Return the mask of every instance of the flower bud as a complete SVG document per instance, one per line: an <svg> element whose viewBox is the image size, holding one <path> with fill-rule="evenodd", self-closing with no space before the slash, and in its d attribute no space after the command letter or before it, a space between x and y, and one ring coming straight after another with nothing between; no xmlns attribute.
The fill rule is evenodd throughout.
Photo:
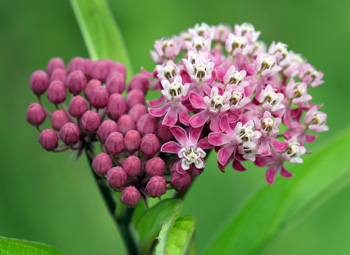
<svg viewBox="0 0 350 255"><path fill-rule="evenodd" d="M131 130L126 133L124 140L126 150L132 153L139 149L141 142L141 137L139 133L135 130Z"/></svg>
<svg viewBox="0 0 350 255"><path fill-rule="evenodd" d="M121 202L127 206L130 207L135 207L138 203L141 197L141 195L139 191L133 186L131 186L124 188L121 192Z"/></svg>
<svg viewBox="0 0 350 255"><path fill-rule="evenodd" d="M104 120L100 126L97 133L98 136L100 141L103 143L105 143L105 142L108 137L112 132L116 132L118 129L117 130L117 125L115 121L111 120Z"/></svg>
<svg viewBox="0 0 350 255"><path fill-rule="evenodd" d="M69 92L75 95L79 94L80 93L84 90L87 81L85 75L80 71L73 71L68 75L67 80L67 85Z"/></svg>
<svg viewBox="0 0 350 255"><path fill-rule="evenodd" d="M174 138L171 132L170 131L169 127L162 124L162 122L161 121L158 125L156 135L157 133L157 137L158 137L164 142L166 142L172 140Z"/></svg>
<svg viewBox="0 0 350 255"><path fill-rule="evenodd" d="M155 157L150 159L145 163L145 171L147 175L152 176L159 176L163 175L164 171L166 166L164 161L159 157Z"/></svg>
<svg viewBox="0 0 350 255"><path fill-rule="evenodd" d="M34 71L30 78L30 86L35 95L39 95L43 94L47 89L49 85L49 77L47 73L41 70Z"/></svg>
<svg viewBox="0 0 350 255"><path fill-rule="evenodd" d="M156 117L153 116L147 113L140 117L137 121L137 130L141 133L139 134L143 135L156 132L156 124L157 120Z"/></svg>
<svg viewBox="0 0 350 255"><path fill-rule="evenodd" d="M70 123L67 123L60 129L59 134L60 137L63 142L67 145L73 145L77 143L79 139L80 133L79 127L76 124L72 123L68 122Z"/></svg>
<svg viewBox="0 0 350 255"><path fill-rule="evenodd" d="M110 73L111 74L115 72L119 72L119 73L123 74L123 76L125 79L127 75L127 71L125 65L119 62L115 63L112 64L114 65L111 65L109 69Z"/></svg>
<svg viewBox="0 0 350 255"><path fill-rule="evenodd" d="M46 115L44 108L39 104L37 103L33 103L28 106L26 117L28 122L33 125L38 126L40 125L45 121Z"/></svg>
<svg viewBox="0 0 350 255"><path fill-rule="evenodd" d="M153 134L147 134L142 138L141 145L141 151L145 156L150 157L154 156L160 149L161 146L159 141L157 137Z"/></svg>
<svg viewBox="0 0 350 255"><path fill-rule="evenodd" d="M88 110L82 115L81 120L81 124L84 130L89 131L87 132L92 132L98 129L98 128L100 124L100 117L98 113L92 110Z"/></svg>
<svg viewBox="0 0 350 255"><path fill-rule="evenodd" d="M108 70L107 70L105 62L101 60L96 60L98 61L93 61L90 65L88 70L88 74L91 78L101 80L99 81L103 81L106 77L107 73Z"/></svg>
<svg viewBox="0 0 350 255"><path fill-rule="evenodd" d="M69 118L67 114L62 110L56 110L52 115L51 119L52 127L56 130L60 130L63 126L64 125L69 122Z"/></svg>
<svg viewBox="0 0 350 255"><path fill-rule="evenodd" d="M94 88L90 97L90 101L93 106L98 109L103 108L107 106L109 94L106 88L101 86L97 86L99 87Z"/></svg>
<svg viewBox="0 0 350 255"><path fill-rule="evenodd" d="M47 97L50 102L56 105L63 102L66 98L67 93L66 90L65 85L60 81L57 80L50 83L47 93Z"/></svg>
<svg viewBox="0 0 350 255"><path fill-rule="evenodd" d="M136 74L132 79L129 84L128 88L128 92L129 91L137 89L140 90L145 94L147 93L148 88L149 84L149 80L148 79L145 75L141 74Z"/></svg>
<svg viewBox="0 0 350 255"><path fill-rule="evenodd" d="M127 176L123 168L119 166L118 166L110 169L107 173L107 181L110 187L116 190L117 189L121 188L125 183L127 179Z"/></svg>
<svg viewBox="0 0 350 255"><path fill-rule="evenodd" d="M153 176L148 182L146 186L146 190L152 198L153 197L159 197L162 195L166 193L167 189L165 178L160 176Z"/></svg>
<svg viewBox="0 0 350 255"><path fill-rule="evenodd" d="M118 131L124 135L130 130L134 130L135 128L135 123L134 121L129 115L125 114L119 117L117 124L118 126Z"/></svg>
<svg viewBox="0 0 350 255"><path fill-rule="evenodd" d="M141 160L137 157L132 155L127 158L122 162L122 166L125 171L127 175L131 177L139 175L141 170Z"/></svg>
<svg viewBox="0 0 350 255"><path fill-rule="evenodd" d="M68 66L68 73L72 72L78 70L76 71L80 71L84 73L85 73L85 59L81 57L76 57L74 58L70 61L70 62Z"/></svg>
<svg viewBox="0 0 350 255"><path fill-rule="evenodd" d="M40 133L39 138L39 142L43 148L49 151L55 149L58 145L58 141L59 139L57 134L54 130L50 129L45 129Z"/></svg>
<svg viewBox="0 0 350 255"><path fill-rule="evenodd" d="M77 118L81 117L88 109L88 105L85 99L81 96L74 96L71 100L68 109L69 114Z"/></svg>
<svg viewBox="0 0 350 255"><path fill-rule="evenodd" d="M54 70L60 69L65 70L65 65L64 61L60 58L58 57L57 57L50 59L50 60L47 66L47 70L48 74L52 74Z"/></svg>
<svg viewBox="0 0 350 255"><path fill-rule="evenodd" d="M175 171L172 176L171 181L171 186L177 191L182 191L186 189L191 185L192 181L192 180L189 173L186 171L185 170L184 174L180 174L176 171Z"/></svg>
<svg viewBox="0 0 350 255"><path fill-rule="evenodd" d="M98 87L102 85L100 81L95 79L93 79L89 81L86 86L84 92L86 98L90 101L92 95L92 91L97 87Z"/></svg>
<svg viewBox="0 0 350 255"><path fill-rule="evenodd" d="M135 89L136 90L131 90L126 96L126 102L129 107L130 108L137 104L144 104L145 95L141 90Z"/></svg>
<svg viewBox="0 0 350 255"><path fill-rule="evenodd" d="M114 120L118 119L118 117L126 113L127 109L127 105L125 99L120 94L114 93L109 98L107 108L107 113L110 118Z"/></svg>
<svg viewBox="0 0 350 255"><path fill-rule="evenodd" d="M141 104L137 104L133 106L128 112L128 113L134 120L135 121L136 121L143 115L147 113L148 113L147 107L145 105Z"/></svg>
<svg viewBox="0 0 350 255"><path fill-rule="evenodd" d="M125 147L124 142L123 136L121 133L117 132L112 132L108 137L106 140L105 145L105 147L109 153L114 154L118 154L123 151Z"/></svg>
<svg viewBox="0 0 350 255"><path fill-rule="evenodd" d="M121 94L125 89L126 85L125 80L125 78L122 73L115 73L112 78L109 78L106 82L107 89L110 94L117 93Z"/></svg>
<svg viewBox="0 0 350 255"><path fill-rule="evenodd" d="M200 169L196 168L197 167L193 167L191 168L190 168L189 172L191 177L194 178L200 175L204 170L204 168Z"/></svg>
<svg viewBox="0 0 350 255"><path fill-rule="evenodd" d="M110 170L112 167L112 160L110 156L106 153L100 153L93 159L92 166L96 174L101 175L106 175L109 169Z"/></svg>
<svg viewBox="0 0 350 255"><path fill-rule="evenodd" d="M66 79L67 75L65 70L63 69L55 69L52 73L50 77L50 80L51 82L57 80L61 81L63 83L67 82L66 81Z"/></svg>
<svg viewBox="0 0 350 255"><path fill-rule="evenodd" d="M105 58L107 59L103 59L103 61L105 64L106 70L107 68L107 72L108 74L110 70L114 63L111 59Z"/></svg>

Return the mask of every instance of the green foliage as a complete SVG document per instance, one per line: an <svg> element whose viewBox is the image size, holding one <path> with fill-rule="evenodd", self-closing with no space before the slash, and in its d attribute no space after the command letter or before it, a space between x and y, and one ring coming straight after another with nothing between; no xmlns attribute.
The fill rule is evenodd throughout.
<svg viewBox="0 0 350 255"><path fill-rule="evenodd" d="M116 22L114 21L108 5L105 0L71 0L71 3L86 44L90 57L95 60L99 59L108 58L121 62L126 65L128 76L132 77L132 68L122 36Z"/></svg>
<svg viewBox="0 0 350 255"><path fill-rule="evenodd" d="M210 245L205 254L256 254L287 225L292 226L301 218L314 209L333 194L350 183L350 160L342 160L349 157L350 129L342 133L320 151L312 155L306 159L304 164L296 167L297 173L293 180L286 182L277 182L273 187L267 186L263 187L238 213L232 216L228 224L225 224L223 231L218 234Z"/></svg>
<svg viewBox="0 0 350 255"><path fill-rule="evenodd" d="M20 255L25 254L46 255L62 255L63 253L54 248L41 243L32 242L10 238L0 237L0 255Z"/></svg>

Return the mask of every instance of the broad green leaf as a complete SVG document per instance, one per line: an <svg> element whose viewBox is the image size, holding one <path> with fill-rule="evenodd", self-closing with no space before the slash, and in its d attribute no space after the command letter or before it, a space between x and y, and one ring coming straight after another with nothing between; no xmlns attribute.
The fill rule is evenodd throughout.
<svg viewBox="0 0 350 255"><path fill-rule="evenodd" d="M41 243L25 241L24 240L14 239L10 238L0 237L0 255L22 255L26 254L45 255L62 255L63 253L54 248Z"/></svg>
<svg viewBox="0 0 350 255"><path fill-rule="evenodd" d="M186 254L194 234L196 226L196 219L192 216L186 216L178 219L173 223L166 237L164 237L159 240L159 245L164 242L165 248L165 252L160 253L156 252L157 255L173 254L174 255L182 255Z"/></svg>
<svg viewBox="0 0 350 255"><path fill-rule="evenodd" d="M178 214L182 206L182 201L179 199L167 199L160 202L153 207L147 210L139 219L135 224L136 229L139 237L139 246L140 254L150 254L150 251L157 239L156 239L162 227L165 223L170 221L174 216Z"/></svg>
<svg viewBox="0 0 350 255"><path fill-rule="evenodd" d="M132 68L122 36L122 35L111 13L108 5L105 0L70 0L71 4L79 25L86 45L90 56L94 60L106 58L109 58L113 60L122 62L127 68L128 77L132 77Z"/></svg>
<svg viewBox="0 0 350 255"><path fill-rule="evenodd" d="M333 194L350 183L350 129L343 132L320 150L308 157L304 157L304 164L294 166L295 175L292 179L286 180L279 178L277 182L272 186L264 185L251 199L243 208L234 215L219 234L214 239L204 254L257 254L275 236L286 226L290 227L295 224L309 212L314 209Z"/></svg>

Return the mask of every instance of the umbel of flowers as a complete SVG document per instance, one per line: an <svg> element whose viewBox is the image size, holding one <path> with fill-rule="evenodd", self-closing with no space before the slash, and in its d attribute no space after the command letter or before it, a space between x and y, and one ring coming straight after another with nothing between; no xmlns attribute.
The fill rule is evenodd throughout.
<svg viewBox="0 0 350 255"><path fill-rule="evenodd" d="M266 181L272 185L278 172L283 177L294 176L284 167L283 162L302 163L302 155L306 153L305 143L313 142L317 137L309 133L327 131L326 121L327 115L319 111L321 105L312 104L308 90L322 84L323 73L308 63L301 55L288 50L286 44L273 42L269 47L258 40L260 33L250 24L235 25L234 31L228 25L209 26L203 22L178 35L156 41L151 55L156 65L152 73L142 69L142 74L136 74L129 82L125 99L122 94L126 88L126 69L124 65L107 59L96 61L76 57L69 62L68 67L59 57L50 60L45 71L35 71L30 78L30 87L39 101L30 105L27 111L27 120L40 131L39 142L46 150L58 152L70 149L77 150L79 156L84 149L92 160L93 170L114 190L121 193L121 202L131 207L135 206L142 197L160 197L168 190L185 191L195 178L204 171L206 154L213 148L217 153L218 166L221 171L230 168L240 171L246 170L243 161L252 161L259 167L266 167ZM150 90L159 90L160 98L146 102L145 97ZM42 98L45 93L47 98L55 107L55 111L49 112L42 103ZM50 119L52 128L41 129L46 118ZM92 153L98 142L102 151L96 156Z"/></svg>

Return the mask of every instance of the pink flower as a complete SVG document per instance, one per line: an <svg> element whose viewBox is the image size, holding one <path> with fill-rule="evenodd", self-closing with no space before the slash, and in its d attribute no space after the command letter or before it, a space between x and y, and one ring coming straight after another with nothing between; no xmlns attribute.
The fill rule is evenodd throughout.
<svg viewBox="0 0 350 255"><path fill-rule="evenodd" d="M212 147L209 143L207 139L203 139L199 140L202 130L202 128L189 128L188 135L184 129L178 126L173 126L170 130L178 142L171 141L164 144L161 148L161 152L173 153L177 154L181 161L177 164L176 169L178 173L183 174L185 170L189 170L192 163L196 168L201 169L205 168L205 163L204 159L206 155L203 149L208 149Z"/></svg>
<svg viewBox="0 0 350 255"><path fill-rule="evenodd" d="M241 25L235 25L235 35L242 36L246 37L250 43L252 43L256 42L261 32L259 31L255 31L255 29L253 25L249 23L244 23Z"/></svg>
<svg viewBox="0 0 350 255"><path fill-rule="evenodd" d="M264 77L264 76L269 77L274 75L282 69L281 67L277 65L275 56L270 55L265 53L262 53L257 56L257 60L255 62L255 69L258 73L259 74Z"/></svg>
<svg viewBox="0 0 350 255"><path fill-rule="evenodd" d="M282 103L284 96L282 93L276 93L276 89L273 89L271 85L266 85L268 86L264 89L258 94L257 94L256 98L259 103L261 103L261 107L266 111L267 110L273 112L275 112L285 108L285 107Z"/></svg>
<svg viewBox="0 0 350 255"><path fill-rule="evenodd" d="M313 88L317 87L325 82L322 79L324 75L323 74L321 71L317 71L314 67L309 64L305 64L302 68L301 70L300 77L302 78L302 82L303 82L309 85Z"/></svg>
<svg viewBox="0 0 350 255"><path fill-rule="evenodd" d="M293 103L296 105L302 105L308 102L312 99L312 96L308 94L307 93L307 87L306 83L295 83L294 79L292 77L289 82L286 88L285 92L286 98L288 98Z"/></svg>
<svg viewBox="0 0 350 255"><path fill-rule="evenodd" d="M244 55L248 54L249 51L248 42L247 38L243 36L238 36L231 34L230 33L226 41L225 46L226 51L233 56Z"/></svg>
<svg viewBox="0 0 350 255"><path fill-rule="evenodd" d="M171 59L175 59L175 58L179 53L181 49L181 45L176 42L176 40L169 39L169 40L162 38L161 40L157 40L154 45L155 51L151 51L151 56L154 62L157 63L162 63L167 60Z"/></svg>

